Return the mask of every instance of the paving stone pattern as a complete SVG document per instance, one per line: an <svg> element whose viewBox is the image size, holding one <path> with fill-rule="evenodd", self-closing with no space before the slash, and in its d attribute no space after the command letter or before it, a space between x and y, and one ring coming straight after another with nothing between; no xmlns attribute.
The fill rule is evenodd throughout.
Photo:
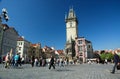
<svg viewBox="0 0 120 79"><path fill-rule="evenodd" d="M57 65L55 70L51 68L51 70L48 69L48 65L47 67L33 67L32 69L31 65L27 64L23 65L22 67L16 68L5 69L1 63L0 65L0 79L120 79L120 70L117 70L115 74L111 74L110 72L111 68L112 70L113 64L106 64L108 65L104 64L105 65L101 64L90 64L92 65L87 64L71 65L63 67L58 67Z"/></svg>

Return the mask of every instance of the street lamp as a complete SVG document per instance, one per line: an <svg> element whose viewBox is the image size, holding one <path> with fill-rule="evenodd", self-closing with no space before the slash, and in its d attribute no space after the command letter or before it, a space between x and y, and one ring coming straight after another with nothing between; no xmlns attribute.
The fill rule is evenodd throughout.
<svg viewBox="0 0 120 79"><path fill-rule="evenodd" d="M6 22L9 20L8 13L6 9L4 7L2 10L2 14L1 18L2 16L5 21L6 19Z"/></svg>

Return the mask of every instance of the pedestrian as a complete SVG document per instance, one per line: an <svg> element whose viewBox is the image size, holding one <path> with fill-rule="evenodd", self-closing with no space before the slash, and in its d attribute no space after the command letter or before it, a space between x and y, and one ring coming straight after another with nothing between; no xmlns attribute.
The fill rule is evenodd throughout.
<svg viewBox="0 0 120 79"><path fill-rule="evenodd" d="M9 68L10 62L10 56L8 52L5 58L5 68Z"/></svg>
<svg viewBox="0 0 120 79"><path fill-rule="evenodd" d="M49 69L51 69L51 66L55 69L54 61L55 63L55 61L53 56L51 56L50 62Z"/></svg>
<svg viewBox="0 0 120 79"><path fill-rule="evenodd" d="M42 66L45 67L46 63L46 59L42 59Z"/></svg>
<svg viewBox="0 0 120 79"><path fill-rule="evenodd" d="M36 56L35 61L35 65L37 68L38 64L38 58Z"/></svg>
<svg viewBox="0 0 120 79"><path fill-rule="evenodd" d="M114 51L111 53L114 55L114 59L112 60L114 60L114 64L113 69L111 73L114 74L115 73L115 69L116 69L118 64L120 64L120 59L118 55L116 53L118 52Z"/></svg>
<svg viewBox="0 0 120 79"><path fill-rule="evenodd" d="M21 63L24 64L25 62L24 55L21 59Z"/></svg>
<svg viewBox="0 0 120 79"><path fill-rule="evenodd" d="M16 65L15 64L14 56L13 54L11 61L12 66Z"/></svg>
<svg viewBox="0 0 120 79"><path fill-rule="evenodd" d="M31 56L31 66L34 67L34 65L35 57L33 56Z"/></svg>
<svg viewBox="0 0 120 79"><path fill-rule="evenodd" d="M14 55L15 67L19 67L18 66L19 54L17 52L15 56Z"/></svg>
<svg viewBox="0 0 120 79"><path fill-rule="evenodd" d="M39 61L39 65L41 68L42 64L42 57L40 57Z"/></svg>
<svg viewBox="0 0 120 79"><path fill-rule="evenodd" d="M57 59L57 63L59 67L60 64L60 59Z"/></svg>
<svg viewBox="0 0 120 79"><path fill-rule="evenodd" d="M62 57L60 60L60 67L64 67L64 61Z"/></svg>
<svg viewBox="0 0 120 79"><path fill-rule="evenodd" d="M105 61L106 65L108 62L106 58Z"/></svg>
<svg viewBox="0 0 120 79"><path fill-rule="evenodd" d="M90 61L89 59L88 64L91 65L92 61L91 63L91 59Z"/></svg>
<svg viewBox="0 0 120 79"><path fill-rule="evenodd" d="M21 67L22 66L21 61L20 52L18 55L18 63Z"/></svg>

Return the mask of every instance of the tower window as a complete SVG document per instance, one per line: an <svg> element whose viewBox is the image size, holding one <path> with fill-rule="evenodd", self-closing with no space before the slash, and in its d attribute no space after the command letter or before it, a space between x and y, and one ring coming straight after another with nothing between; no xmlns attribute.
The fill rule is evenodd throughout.
<svg viewBox="0 0 120 79"><path fill-rule="evenodd" d="M72 27L72 22L70 22L70 27Z"/></svg>

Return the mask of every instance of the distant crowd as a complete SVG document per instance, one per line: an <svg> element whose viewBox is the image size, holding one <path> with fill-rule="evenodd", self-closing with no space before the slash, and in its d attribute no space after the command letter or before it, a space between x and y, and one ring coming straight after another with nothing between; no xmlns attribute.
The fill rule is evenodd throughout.
<svg viewBox="0 0 120 79"><path fill-rule="evenodd" d="M62 57L58 59L54 58L54 56L50 56L52 57L49 59L45 59L41 57L40 58L33 56L32 55L29 61L29 62L26 63L31 64L31 67L35 67L34 66L38 67L42 67L49 66L49 68L50 70L52 65L53 66L54 70L56 65L61 67L65 67L64 66L69 64L69 61L66 59L62 58ZM12 67L16 68L21 66L25 64L26 64L24 57L20 57L20 55L21 54L17 53L14 55L9 54L11 53L7 53L7 55L3 57L3 63L5 68L9 68Z"/></svg>
<svg viewBox="0 0 120 79"><path fill-rule="evenodd" d="M11 53L7 53L7 55L3 57L3 61L5 69L6 68L10 68L10 66L17 67L19 66L17 65L22 66L23 63L24 65L24 57L21 58L19 53L18 53L14 55L9 54Z"/></svg>
<svg viewBox="0 0 120 79"><path fill-rule="evenodd" d="M55 68L55 66L63 67L69 64L76 64L78 62L81 64L79 61L75 61L71 62L67 59L63 58L64 57L58 58L57 59L53 56L51 56L51 58L47 60L47 59L40 57L40 58L33 56L32 55L28 63L31 64L31 67L35 67L33 66L38 67L43 67L48 66L48 69L51 69L52 66L54 70ZM24 57L20 57L20 55L21 54L17 53L14 55L13 55L9 53L7 53L7 55L3 57L3 62L4 60L3 64L4 62L4 67L9 69L10 67L17 68L25 64L26 63ZM118 68L119 67L120 69L120 57L115 53L117 52L113 52L114 57L112 58L114 58L112 62L116 63L115 64L113 68L113 71L110 73L115 73L115 68L117 67ZM103 63L108 64L109 63L107 59L106 59L103 61L102 62L98 59L93 61L89 60L86 62L89 64L98 63L98 64L100 63L105 64Z"/></svg>

